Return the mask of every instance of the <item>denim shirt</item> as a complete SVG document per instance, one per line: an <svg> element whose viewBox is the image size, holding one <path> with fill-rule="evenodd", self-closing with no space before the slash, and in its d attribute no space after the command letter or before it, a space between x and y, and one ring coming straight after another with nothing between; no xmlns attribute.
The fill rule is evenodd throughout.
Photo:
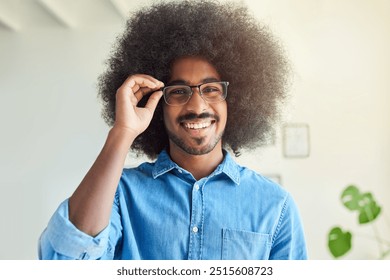
<svg viewBox="0 0 390 280"><path fill-rule="evenodd" d="M275 183L247 168L237 165L225 150L223 161L212 174L197 181L191 174L172 161L166 151L162 151L155 163L143 163L138 168L124 169L116 192L109 225L95 237L90 236L77 229L68 219L68 199L62 203L52 217L39 242L39 259L189 259L193 260L206 259L306 259L307 255L303 229L297 208L290 194Z"/></svg>

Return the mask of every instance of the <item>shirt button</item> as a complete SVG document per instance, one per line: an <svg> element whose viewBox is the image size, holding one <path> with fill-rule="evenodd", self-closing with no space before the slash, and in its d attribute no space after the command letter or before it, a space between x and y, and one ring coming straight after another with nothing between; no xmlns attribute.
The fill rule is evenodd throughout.
<svg viewBox="0 0 390 280"><path fill-rule="evenodd" d="M198 226L197 228L196 226L192 228L192 231L195 233L199 232L198 231Z"/></svg>
<svg viewBox="0 0 390 280"><path fill-rule="evenodd" d="M178 172L180 173L184 172L180 169L178 169Z"/></svg>
<svg viewBox="0 0 390 280"><path fill-rule="evenodd" d="M199 186L200 185L196 184L194 186L196 190L199 190Z"/></svg>

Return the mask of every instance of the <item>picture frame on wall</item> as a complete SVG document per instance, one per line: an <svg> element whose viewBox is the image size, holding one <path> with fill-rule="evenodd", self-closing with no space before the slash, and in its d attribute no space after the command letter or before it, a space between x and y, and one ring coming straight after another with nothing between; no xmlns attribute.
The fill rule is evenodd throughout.
<svg viewBox="0 0 390 280"><path fill-rule="evenodd" d="M310 156L310 142L309 129L309 125L304 123L291 123L283 126L283 156L286 158L306 158Z"/></svg>
<svg viewBox="0 0 390 280"><path fill-rule="evenodd" d="M280 185L282 185L282 179L280 174L265 174L265 178L266 177L276 183Z"/></svg>

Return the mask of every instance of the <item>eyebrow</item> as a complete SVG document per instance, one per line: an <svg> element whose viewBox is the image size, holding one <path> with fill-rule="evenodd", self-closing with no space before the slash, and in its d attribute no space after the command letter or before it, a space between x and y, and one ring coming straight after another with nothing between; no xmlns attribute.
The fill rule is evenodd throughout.
<svg viewBox="0 0 390 280"><path fill-rule="evenodd" d="M170 81L167 85L167 86L176 85L189 85L191 84L187 81L178 79L176 80ZM201 80L200 84L212 82L219 82L220 80L214 77L209 77L202 80Z"/></svg>

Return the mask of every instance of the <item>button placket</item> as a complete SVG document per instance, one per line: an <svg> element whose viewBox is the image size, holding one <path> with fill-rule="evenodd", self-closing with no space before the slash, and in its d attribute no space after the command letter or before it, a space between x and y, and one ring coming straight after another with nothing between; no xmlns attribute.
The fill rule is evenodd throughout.
<svg viewBox="0 0 390 280"><path fill-rule="evenodd" d="M199 182L197 182L193 185L192 194L192 210L191 215L190 238L190 242L189 259L200 259L201 257L202 230L203 204L202 189Z"/></svg>

